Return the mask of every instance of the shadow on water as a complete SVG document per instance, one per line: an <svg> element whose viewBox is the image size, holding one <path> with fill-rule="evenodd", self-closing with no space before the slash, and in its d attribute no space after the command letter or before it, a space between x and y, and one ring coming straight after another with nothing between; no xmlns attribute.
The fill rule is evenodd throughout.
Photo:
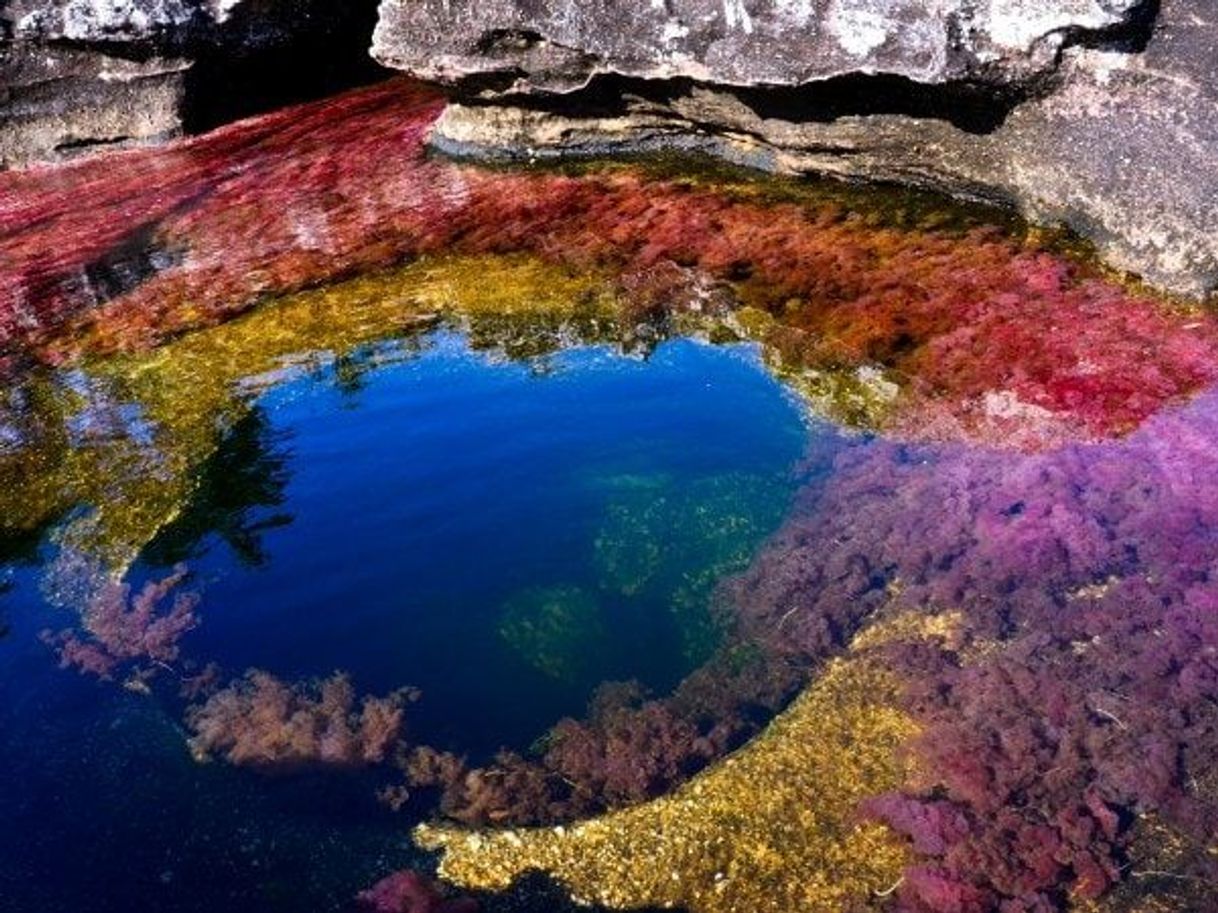
<svg viewBox="0 0 1218 913"><path fill-rule="evenodd" d="M611 913L619 909L595 904L578 903L573 901L565 889L545 873L533 871L516 880L507 890L500 892L475 892L468 895L478 901L481 913L536 913L541 910L550 913ZM684 913L684 908L662 907L631 907L631 913Z"/></svg>
<svg viewBox="0 0 1218 913"><path fill-rule="evenodd" d="M268 557L263 542L265 532L291 524L293 515L275 509L286 503L285 489L290 479L289 456L284 450L285 435L275 431L264 410L256 407L235 423L224 438L215 455L204 465L192 498L179 517L151 542L144 553L145 559L154 566L167 566L198 557L208 536L214 536L226 544L241 565L252 567L263 565Z"/></svg>

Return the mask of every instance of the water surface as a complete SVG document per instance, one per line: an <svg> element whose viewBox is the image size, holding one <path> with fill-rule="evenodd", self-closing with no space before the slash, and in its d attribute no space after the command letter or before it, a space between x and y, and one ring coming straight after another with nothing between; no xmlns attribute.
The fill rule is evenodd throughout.
<svg viewBox="0 0 1218 913"><path fill-rule="evenodd" d="M408 738L485 759L503 745L523 751L562 715L580 715L598 682L632 678L663 694L709 655L720 638L709 604L719 579L740 571L788 509L809 434L830 437L760 365L755 347L678 340L661 345L646 358L626 356L607 346L582 346L521 362L470 349L464 335L443 329L409 341L373 343L347 359L321 358L254 387L249 411L232 425L199 475L185 510L146 546L126 576L137 585L184 561L200 594L200 626L182 639L183 663L219 663L230 676L256 666L291 682L346 670L360 692L381 694L407 684L423 689L408 715ZM57 668L54 654L35 634L73 624L72 608L49 603L63 530L91 510L81 503L39 541L10 541L3 612L10 630L0 645L0 733L8 771L0 795L0 896L15 909L68 910L339 909L362 887L405 859L409 814L394 816L373 801L374 775L311 771L277 776L192 761L180 720L181 703L162 680L149 696Z"/></svg>

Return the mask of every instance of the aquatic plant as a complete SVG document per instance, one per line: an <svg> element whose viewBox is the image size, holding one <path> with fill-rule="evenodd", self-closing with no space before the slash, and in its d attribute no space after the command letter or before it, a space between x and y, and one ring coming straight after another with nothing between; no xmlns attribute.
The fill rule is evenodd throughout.
<svg viewBox="0 0 1218 913"><path fill-rule="evenodd" d="M780 479L739 472L704 476L679 484L667 476L620 475L595 479L594 488L605 498L604 518L594 537L594 562L605 585L629 596L645 595L653 601L667 603L680 638L683 656L692 664L706 661L725 634L710 608L711 595L718 580L743 570L763 536L778 525L788 501L787 488Z"/></svg>
<svg viewBox="0 0 1218 913"><path fill-rule="evenodd" d="M187 709L186 722L194 734L188 741L192 752L199 761L218 755L231 764L264 768L285 768L314 765L359 766L383 762L402 739L406 705L419 695L411 689L401 689L383 697L365 696L359 703L350 680L340 672L320 681L289 684L264 671L251 668L246 675Z"/></svg>
<svg viewBox="0 0 1218 913"><path fill-rule="evenodd" d="M421 746L411 751L403 761L402 766L409 788L437 788L440 792L439 811L449 819L472 825L551 822L590 811L589 806L577 804L566 785L541 765L510 751L499 751L491 763L478 767L469 765L465 759L452 753Z"/></svg>
<svg viewBox="0 0 1218 913"><path fill-rule="evenodd" d="M1160 408L1218 379L1216 324L1204 314L1174 312L1163 303L1113 284L1092 268L981 224L947 206L891 207L840 188L796 187L717 174L708 180L623 168L586 169L581 175L489 170L427 157L423 140L443 101L426 89L395 81L253 120L155 151L135 151L55 169L0 175L0 250L7 261L0 313L0 348L9 362L31 356L54 362L88 352L145 347L187 329L220 322L276 295L427 255L529 253L563 269L617 279L622 319L649 323L663 312L721 312L734 301L774 317L764 338L786 367L858 379L858 370L877 373L899 393L871 417L892 433L915 439L965 438L1032 448L1071 438L1125 433ZM842 414L857 415L856 384L849 384Z"/></svg>
<svg viewBox="0 0 1218 913"><path fill-rule="evenodd" d="M42 631L42 639L56 649L62 668L75 668L103 679L111 679L120 667L146 661L162 666L178 659L180 638L199 624L196 610L199 599L196 593L175 592L187 577L187 569L181 565L169 576L149 582L133 594L131 586L97 572L96 567L84 562L92 579L81 613L80 627L57 632ZM165 606L171 594L174 600Z"/></svg>
<svg viewBox="0 0 1218 913"><path fill-rule="evenodd" d="M824 674L762 733L724 763L711 767L666 796L567 826L470 831L465 827L422 825L414 831L417 844L442 851L439 876L461 888L503 890L529 870L547 872L578 901L612 909L675 908L696 913L868 909L875 895L893 888L909 855L888 830L858 818L854 809L864 797L896 787L907 773L897 750L915 728L909 717L895 708L901 683L884 668L883 658L873 652L830 663Z"/></svg>
<svg viewBox="0 0 1218 913"><path fill-rule="evenodd" d="M616 325L598 309L595 276L576 277L531 258L431 258L390 274L369 276L287 298L208 331L186 335L154 351L89 363L69 372L34 372L0 399L0 426L13 429L11 445L0 450L0 535L18 535L43 526L82 504L96 508L83 517L74 515L60 535L74 547L121 571L163 529L166 533L153 556L173 559L189 556L181 541L195 511L210 510L236 548L256 558L257 534L246 525L243 505L229 505L207 477L196 478L212 457L238 453L257 462L241 489L251 499L273 504L284 475L273 452L264 456L248 435L262 433L253 395L312 366L346 358L371 343L391 343L399 357L408 357L442 313L464 320L481 348L520 351L530 355L580 341L615 339ZM79 441L72 429L100 424L93 414L128 416L112 433Z"/></svg>
<svg viewBox="0 0 1218 913"><path fill-rule="evenodd" d="M1210 761L1218 750L1218 607L1213 584L1218 574L1218 497L1212 441L1218 429L1218 395L1207 393L1185 408L1159 415L1123 441L1071 446L1039 455L883 443L841 457L837 473L820 488L732 589L743 625L772 647L818 658L840 649L842 638L877 614L944 606L959 610L960 644L937 649L921 644L891 648L890 663L906 680L906 705L926 729L912 744L919 772L903 796L871 801L866 809L908 835L926 860L910 871L899 893L911 910L1057 910L1065 896L1095 897L1121 877L1142 816L1153 815L1186 838L1213 845L1217 791L1206 783ZM1179 875L1211 882L1218 873L1212 857Z"/></svg>
<svg viewBox="0 0 1218 913"><path fill-rule="evenodd" d="M561 720L548 734L545 756L546 766L608 806L617 807L656 795L704 764L714 753L712 746L699 746L699 732L691 722L681 718L662 703L653 701L601 710L587 721Z"/></svg>
<svg viewBox="0 0 1218 913"><path fill-rule="evenodd" d="M471 897L445 897L434 882L419 873L408 870L400 870L392 873L357 895L357 904L369 913L476 913L480 906Z"/></svg>
<svg viewBox="0 0 1218 913"><path fill-rule="evenodd" d="M599 604L593 596L577 586L556 586L552 587L531 587L509 598L502 609L498 629L501 638L527 664L547 676L560 680L572 681L579 677L604 639L604 625Z"/></svg>
<svg viewBox="0 0 1218 913"><path fill-rule="evenodd" d="M548 731L528 757L506 750L479 767L454 754L420 746L408 754L402 765L408 786L440 789L440 810L445 816L467 824L533 825L566 821L662 795L751 737L785 705L808 677L808 664L729 641L667 696L651 697L635 682L607 682L597 688L584 719L563 718ZM391 804L399 797L388 794Z"/></svg>

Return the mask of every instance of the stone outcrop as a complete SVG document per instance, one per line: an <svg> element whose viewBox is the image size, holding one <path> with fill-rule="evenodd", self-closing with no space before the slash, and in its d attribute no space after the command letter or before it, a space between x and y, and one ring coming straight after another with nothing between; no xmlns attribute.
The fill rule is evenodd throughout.
<svg viewBox="0 0 1218 913"><path fill-rule="evenodd" d="M994 83L1026 78L1050 68L1061 45L1072 35L1120 27L1127 22L1140 0L869 0L654 0L624 4L606 0L540 3L530 0L384 0L372 51L384 63L426 78L457 83L471 80L504 91L567 91L585 86L592 77L605 74L652 79L690 78L706 83L737 86L790 86L852 73L889 73L927 84L974 78Z"/></svg>
<svg viewBox="0 0 1218 913"><path fill-rule="evenodd" d="M363 81L376 69L365 53L375 18L375 0L335 4L325 0L0 0L0 167L65 158L96 146L155 141L194 125L202 129L276 103Z"/></svg>
<svg viewBox="0 0 1218 913"><path fill-rule="evenodd" d="M82 149L115 143L148 142L172 135L179 130L187 60L168 58L130 60L80 48L44 46L29 41L0 45L0 167L38 159L66 157Z"/></svg>
<svg viewBox="0 0 1218 913"><path fill-rule="evenodd" d="M373 52L384 63L451 86L456 100L437 125L433 144L449 153L512 158L666 149L698 151L778 172L828 174L852 179L893 180L1013 204L1035 222L1065 224L1092 241L1110 264L1184 295L1205 295L1218 290L1218 14L1209 0L1136 3L1108 0L991 0L987 2L844 0L658 0L623 11L605 2L578 5L507 0L384 0Z"/></svg>

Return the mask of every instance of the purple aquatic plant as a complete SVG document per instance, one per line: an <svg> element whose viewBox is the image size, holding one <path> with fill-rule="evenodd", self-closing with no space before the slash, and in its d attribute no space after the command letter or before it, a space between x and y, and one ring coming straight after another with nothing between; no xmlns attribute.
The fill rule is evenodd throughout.
<svg viewBox="0 0 1218 913"><path fill-rule="evenodd" d="M1218 838L1218 791L1209 772L1218 753L1218 452L1218 392L1157 417L1125 440L1023 455L957 447L902 446L882 441L845 455L832 475L731 588L743 626L772 647L816 659L840 647L874 612L957 610L962 620L956 643L946 646L922 643L888 646L893 666L906 674L908 707L925 725L913 748L920 776L900 796L875 797L863 810L908 835L921 859L901 885L898 905L910 911L1035 911L1061 909L1069 897L1094 898L1121 878L1139 816L1151 815L1187 838L1211 844ZM1209 856L1178 875L1218 881L1218 861Z"/></svg>
<svg viewBox="0 0 1218 913"><path fill-rule="evenodd" d="M359 893L357 900L359 908L367 913L476 913L480 906L469 897L445 897L434 882L419 873L408 870L401 870L390 874L368 889Z"/></svg>
<svg viewBox="0 0 1218 913"><path fill-rule="evenodd" d="M194 593L175 592L187 577L187 569L180 565L170 576L148 583L134 596L130 585L104 577L91 588L81 613L80 630L42 631L41 638L56 650L63 668L76 668L83 673L110 680L124 664L146 661L163 666L178 659L180 638L199 624L197 616L198 595Z"/></svg>
<svg viewBox="0 0 1218 913"><path fill-rule="evenodd" d="M406 704L418 698L418 691L404 688L383 697L366 696L359 702L349 678L339 672L319 682L287 683L264 671L254 669L203 701L187 709L186 722L194 733L188 744L200 760L218 754L232 764L265 768L287 768L316 765L353 767L381 763L402 740Z"/></svg>

